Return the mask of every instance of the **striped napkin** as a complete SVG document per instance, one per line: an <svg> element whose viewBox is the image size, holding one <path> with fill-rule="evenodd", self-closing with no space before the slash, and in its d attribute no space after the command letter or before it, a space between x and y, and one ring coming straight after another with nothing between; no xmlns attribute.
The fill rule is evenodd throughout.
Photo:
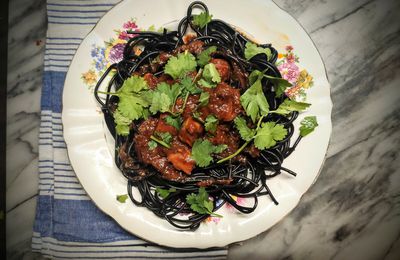
<svg viewBox="0 0 400 260"><path fill-rule="evenodd" d="M222 248L204 250L186 249L177 249L161 247L142 240L125 231L111 218L99 210L87 195L78 180L68 159L66 145L63 138L63 131L61 119L63 85L69 65L80 43L102 16L119 1L115 0L95 0L75 1L67 0L61 1L47 0L48 28L46 42L44 75L41 105L41 118L39 144L39 192L32 244L33 251L40 252L43 256L55 259L182 259L225 259L227 255L227 248Z"/></svg>

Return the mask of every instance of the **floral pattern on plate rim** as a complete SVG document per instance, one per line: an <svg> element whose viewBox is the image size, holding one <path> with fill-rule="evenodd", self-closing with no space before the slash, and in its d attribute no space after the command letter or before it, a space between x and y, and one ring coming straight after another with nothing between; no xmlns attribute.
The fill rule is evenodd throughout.
<svg viewBox="0 0 400 260"><path fill-rule="evenodd" d="M136 20L133 18L123 24L121 29L115 31L116 36L108 41L105 41L101 46L93 44L90 54L92 58L91 68L80 76L86 87L93 88L97 81L110 65L119 61L122 59L124 46L129 39L135 36L135 34L130 34L126 31L143 31L138 26ZM285 53L278 53L278 59L276 63L277 67L283 78L289 81L293 85L286 90L286 94L292 99L304 101L306 100L306 90L313 86L313 77L305 69L301 69L298 65L299 61L299 57L294 52L293 46L289 45L285 47ZM163 28L156 29L154 25L152 25L146 31L159 31Z"/></svg>
<svg viewBox="0 0 400 260"><path fill-rule="evenodd" d="M122 59L124 46L130 38L134 37L136 35L126 31L143 31L137 25L136 20L133 18L123 24L121 30L115 30L116 35L108 41L105 41L101 46L93 44L90 54L92 58L91 68L80 76L84 84L90 89L94 87L97 81L110 65L118 62ZM304 101L306 100L306 90L312 87L314 83L313 78L306 69L302 69L298 66L299 58L294 52L293 46L287 45L284 53L279 53L276 65L282 76L282 77L292 84L292 87L287 88L285 92L289 98ZM248 199L235 196L232 197L238 205L245 205ZM209 216L206 220L207 223L219 223L222 218ZM224 207L230 212L235 211L235 208L228 203L225 203ZM156 29L154 25L152 25L146 31L162 31L162 28Z"/></svg>

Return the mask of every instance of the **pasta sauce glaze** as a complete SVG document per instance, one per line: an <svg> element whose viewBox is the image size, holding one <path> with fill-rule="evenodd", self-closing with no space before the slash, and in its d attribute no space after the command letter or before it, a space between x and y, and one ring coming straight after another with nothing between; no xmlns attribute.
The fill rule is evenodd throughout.
<svg viewBox="0 0 400 260"><path fill-rule="evenodd" d="M161 174L162 178L173 181L184 182L195 168L195 162L191 157L191 148L196 140L200 138L206 139L215 145L225 144L227 148L221 153L213 156L217 159L223 158L232 154L239 149L240 136L230 123L238 116L244 113L243 109L240 103L240 90L228 84L233 80L238 82L239 87L243 88L245 75L236 64L232 64L223 58L212 58L209 62L214 64L221 78L221 82L214 88L201 87L203 92L207 92L209 96L208 104L202 107L198 104L200 95L189 95L185 104L183 98L178 98L175 104L174 112L181 111L182 123L180 130L166 123L165 118L168 114L157 115L141 122L134 137L134 144L137 160L144 164L153 166ZM204 49L203 42L194 39L189 43L181 46L170 53L162 53L158 59L159 63L142 69L141 73L151 89L155 89L158 83L165 82L172 84L176 82L169 75L163 74L157 77L152 72L154 68L165 64L168 58L182 51L188 51L194 54L198 54ZM172 137L169 148L159 145L154 148L150 148L151 137L161 133L169 133ZM203 124L208 115L212 115L218 119L218 124L214 132L205 131ZM208 186L214 184L213 179L197 183L201 186ZM233 160L244 161L246 156L238 155ZM195 79L197 71L187 73L190 78ZM230 180L219 180L219 184L229 184ZM121 156L122 160L127 157Z"/></svg>

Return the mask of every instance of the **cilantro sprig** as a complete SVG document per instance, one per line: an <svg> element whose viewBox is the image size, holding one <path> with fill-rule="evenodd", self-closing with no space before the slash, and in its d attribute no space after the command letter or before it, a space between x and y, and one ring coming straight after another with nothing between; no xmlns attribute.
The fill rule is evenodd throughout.
<svg viewBox="0 0 400 260"><path fill-rule="evenodd" d="M254 124L261 116L267 115L269 111L269 106L265 96L262 89L262 84L261 82L263 75L260 71L255 70L250 74L249 79L251 85L240 98L241 103L247 115L251 118Z"/></svg>
<svg viewBox="0 0 400 260"><path fill-rule="evenodd" d="M210 46L199 54L197 56L197 61L198 65L202 67L209 63L209 62L211 59L211 54L217 51L217 47L215 46Z"/></svg>
<svg viewBox="0 0 400 260"><path fill-rule="evenodd" d="M184 76L187 72L194 71L196 68L197 64L195 56L186 50L184 53L180 53L175 57L171 57L168 61L164 68L164 73L170 75L173 79L177 79Z"/></svg>
<svg viewBox="0 0 400 260"><path fill-rule="evenodd" d="M212 154L216 154L220 153L226 149L228 147L225 145L214 145L208 140L197 139L193 145L192 148L192 152L191 156L194 161L195 159L196 165L197 165L201 167L206 167L210 165L213 160Z"/></svg>
<svg viewBox="0 0 400 260"><path fill-rule="evenodd" d="M146 118L148 114L147 108L151 105L150 104L147 94L148 86L146 81L140 76L135 75L125 80L120 89L113 93L98 91L100 93L113 95L118 96L119 100L117 108L113 115L117 133L126 137L129 133L129 126L133 120L136 120L142 118Z"/></svg>
<svg viewBox="0 0 400 260"><path fill-rule="evenodd" d="M158 84L156 89L155 90L151 92L151 102L150 111L153 115L159 112L171 112L176 100L181 93L181 89L179 85L179 84L176 83L170 86L170 85L165 82L163 82Z"/></svg>
<svg viewBox="0 0 400 260"><path fill-rule="evenodd" d="M247 124L246 120L242 117L238 117L234 119L235 126L239 132L240 135L242 139L246 141L250 141L255 135L255 129L252 129L247 126Z"/></svg>
<svg viewBox="0 0 400 260"><path fill-rule="evenodd" d="M284 127L284 126L280 124L276 124L275 122L263 122L265 123L261 123L261 125L256 131L256 133L254 137L254 144L258 149L262 150L275 146L277 141L281 141L282 140L286 137L287 133L287 131Z"/></svg>
<svg viewBox="0 0 400 260"><path fill-rule="evenodd" d="M218 214L213 212L214 208L214 206L213 202L209 199L209 195L204 187L200 187L198 192L197 194L193 193L187 195L186 197L186 201L190 206L191 209L196 212L202 214L208 214L214 217L222 217L222 216Z"/></svg>
<svg viewBox="0 0 400 260"><path fill-rule="evenodd" d="M280 97L284 94L286 89L292 86L292 84L288 81L286 79L265 75L263 76L267 78L274 84L275 89L275 93L276 97Z"/></svg>
<svg viewBox="0 0 400 260"><path fill-rule="evenodd" d="M212 15L211 15L207 12L203 12L197 15L193 15L193 24L201 28L204 28L212 19Z"/></svg>
<svg viewBox="0 0 400 260"><path fill-rule="evenodd" d="M151 139L148 143L148 148L151 150L155 150L153 149L157 148L158 145L156 141L152 140Z"/></svg>
<svg viewBox="0 0 400 260"><path fill-rule="evenodd" d="M275 110L269 112L283 115L287 115L290 113L294 111L298 111L299 112L304 110L311 106L311 104L302 102L298 102L294 100L287 99Z"/></svg>
<svg viewBox="0 0 400 260"><path fill-rule="evenodd" d="M218 119L213 115L208 115L205 120L204 125L206 131L213 133L216 131L218 123Z"/></svg>
<svg viewBox="0 0 400 260"><path fill-rule="evenodd" d="M204 87L209 88L214 88L217 84L221 82L221 78L218 71L213 63L208 63L208 64L204 66L204 70L202 76L202 77L198 82L198 84Z"/></svg>
<svg viewBox="0 0 400 260"><path fill-rule="evenodd" d="M201 107L205 106L209 103L209 99L210 95L208 92L202 92L199 98L199 107Z"/></svg>
<svg viewBox="0 0 400 260"><path fill-rule="evenodd" d="M123 195L118 195L116 196L116 200L121 203L125 203L128 198L128 194L121 194Z"/></svg>
<svg viewBox="0 0 400 260"><path fill-rule="evenodd" d="M172 193L176 192L176 189L175 188L163 189L158 187L157 186L156 191L160 197L164 199L166 198Z"/></svg>
<svg viewBox="0 0 400 260"><path fill-rule="evenodd" d="M299 129L300 131L300 136L304 137L314 131L314 130L318 125L317 119L316 116L307 116L300 122L300 126L301 125Z"/></svg>
<svg viewBox="0 0 400 260"><path fill-rule="evenodd" d="M180 129L182 122L183 121L181 116L175 116L169 115L164 118L166 119L164 119L167 124L172 126L176 128L178 130Z"/></svg>
<svg viewBox="0 0 400 260"><path fill-rule="evenodd" d="M264 115L259 120L257 124L257 128L253 129L247 126L247 121L243 118L239 117L234 120L235 126L237 128L242 139L246 141L236 152L218 161L217 163L221 163L231 159L241 153L246 146L253 140L255 147L261 150L267 149L275 146L277 141L281 141L286 137L287 133L287 129L285 129L283 125L272 122L262 122Z"/></svg>
<svg viewBox="0 0 400 260"><path fill-rule="evenodd" d="M258 54L263 53L267 56L267 60L271 60L270 59L272 55L271 50L268 48L266 48L260 47L253 43L249 42L247 42L245 46L245 49L244 54L246 59L249 60L253 57Z"/></svg>
<svg viewBox="0 0 400 260"><path fill-rule="evenodd" d="M169 148L171 147L172 135L168 132L155 132L155 135L151 135L150 138L150 139L158 144L159 144L167 148Z"/></svg>

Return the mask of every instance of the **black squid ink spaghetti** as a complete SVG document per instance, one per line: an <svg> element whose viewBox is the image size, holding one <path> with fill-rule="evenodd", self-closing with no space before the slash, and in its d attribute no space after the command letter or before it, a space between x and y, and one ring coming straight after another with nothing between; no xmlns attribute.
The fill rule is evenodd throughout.
<svg viewBox="0 0 400 260"><path fill-rule="evenodd" d="M227 202L245 215L252 212L257 208L259 196L268 196L278 205L277 201L267 184L268 180L282 173L297 176L294 172L282 166L284 159L290 155L303 137L312 131L317 125L315 117L306 117L301 123L300 136L293 137L295 130L293 124L299 113L311 105L290 99L284 92L291 84L283 79L275 64L278 56L277 50L269 44L257 44L226 22L212 18L206 5L201 2L194 2L188 7L186 16L180 21L176 31L150 32L127 32L135 35L126 43L122 60L108 68L95 87L95 97L102 108L108 129L115 140L115 163L127 180L127 194L135 205L145 207L177 228L195 230L208 216L223 217L215 212ZM234 197L249 198L250 206L239 205ZM193 14L194 9L201 9L201 13ZM99 90L104 84L105 90Z"/></svg>

